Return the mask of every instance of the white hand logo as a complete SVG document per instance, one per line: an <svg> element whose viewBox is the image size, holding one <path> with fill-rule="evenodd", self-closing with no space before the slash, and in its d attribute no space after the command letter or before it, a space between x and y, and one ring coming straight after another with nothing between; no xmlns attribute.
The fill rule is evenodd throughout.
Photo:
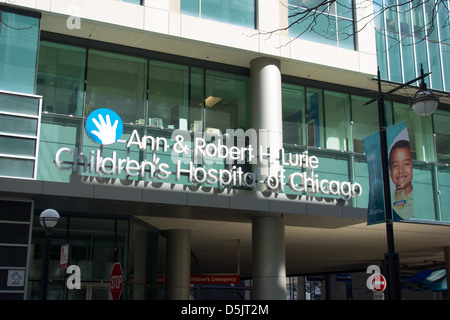
<svg viewBox="0 0 450 320"><path fill-rule="evenodd" d="M97 136L101 141L103 145L111 144L115 142L116 140L116 129L118 124L118 120L115 121L113 125L111 125L111 122L110 117L107 113L106 118L106 123L101 114L100 113L98 117L100 122L96 121L98 120L94 118L92 120L97 128L99 130L91 130L91 133Z"/></svg>

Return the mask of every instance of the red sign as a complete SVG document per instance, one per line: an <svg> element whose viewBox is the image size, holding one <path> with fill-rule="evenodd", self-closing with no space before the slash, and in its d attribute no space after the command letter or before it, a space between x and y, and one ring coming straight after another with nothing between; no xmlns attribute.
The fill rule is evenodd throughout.
<svg viewBox="0 0 450 320"><path fill-rule="evenodd" d="M197 274L190 276L190 283L193 284L240 284L240 275L236 274ZM157 281L158 279L158 284L165 284L165 275L159 275Z"/></svg>
<svg viewBox="0 0 450 320"><path fill-rule="evenodd" d="M113 267L110 278L110 290L113 300L119 300L122 291L123 285L122 286L123 280L123 274L122 269L120 263L116 263Z"/></svg>
<svg viewBox="0 0 450 320"><path fill-rule="evenodd" d="M239 275L229 274L201 274L199 275L191 275L190 282L192 284L239 284L240 282L240 277Z"/></svg>
<svg viewBox="0 0 450 320"><path fill-rule="evenodd" d="M61 246L60 255L60 269L66 269L68 265L69 248L69 244L66 244Z"/></svg>
<svg viewBox="0 0 450 320"><path fill-rule="evenodd" d="M386 280L384 276L380 274L375 274L372 280L373 291L382 292L386 289Z"/></svg>

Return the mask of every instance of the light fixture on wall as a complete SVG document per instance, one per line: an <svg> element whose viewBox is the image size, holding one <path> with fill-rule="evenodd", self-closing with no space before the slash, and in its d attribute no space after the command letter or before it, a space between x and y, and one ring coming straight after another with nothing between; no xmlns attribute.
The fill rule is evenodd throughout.
<svg viewBox="0 0 450 320"><path fill-rule="evenodd" d="M428 89L423 77L424 73L421 65L421 75L422 77L419 91L417 91L413 99L412 103L412 107L414 111L418 114L422 116L427 116L433 114L436 110L438 106L439 102L439 98L435 95Z"/></svg>
<svg viewBox="0 0 450 320"><path fill-rule="evenodd" d="M222 100L222 98L212 96L208 96L205 100L205 103L206 107L212 107L216 104Z"/></svg>

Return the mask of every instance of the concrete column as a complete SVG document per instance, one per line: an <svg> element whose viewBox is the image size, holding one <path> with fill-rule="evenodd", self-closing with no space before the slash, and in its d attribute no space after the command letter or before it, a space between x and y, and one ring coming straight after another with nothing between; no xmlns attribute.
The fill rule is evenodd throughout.
<svg viewBox="0 0 450 320"><path fill-rule="evenodd" d="M253 219L252 224L252 258L253 268L252 272L253 284L253 299L258 300L286 300L286 278L285 255L285 228L283 219L280 217L258 217Z"/></svg>
<svg viewBox="0 0 450 320"><path fill-rule="evenodd" d="M444 249L445 265L447 277L446 276L447 286L447 298L450 300L450 261L450 247L445 247Z"/></svg>
<svg viewBox="0 0 450 320"><path fill-rule="evenodd" d="M280 61L278 60L263 57L252 60L251 65L251 121L252 128L258 132L259 146L263 147L264 153L270 149L271 164L265 163L258 163L262 179L269 174L277 175L280 168L278 159L280 149L283 147L282 110L281 78Z"/></svg>
<svg viewBox="0 0 450 320"><path fill-rule="evenodd" d="M262 147L264 153L270 154L270 161L258 162L257 166L260 171L262 181L269 175L278 176L281 168L279 159L279 152L282 147L282 113L281 80L280 61L275 59L262 57L251 61L251 116L252 128L258 132L258 146ZM285 231L284 220L279 216L263 216L254 218L252 224L253 298L263 300L271 299L278 300L286 299L285 238Z"/></svg>
<svg viewBox="0 0 450 320"><path fill-rule="evenodd" d="M284 234L284 221L278 217L259 217L253 219L252 226L252 241L253 247L252 251L253 275L253 299L258 300L286 300L286 279Z"/></svg>
<svg viewBox="0 0 450 320"><path fill-rule="evenodd" d="M191 235L189 230L175 229L177 230L168 230L167 234L166 273L166 300L188 300L190 293L190 267L191 245Z"/></svg>
<svg viewBox="0 0 450 320"><path fill-rule="evenodd" d="M337 298L337 289L336 278L336 274L327 274L326 276L326 280L325 284L326 288L326 300L336 300Z"/></svg>

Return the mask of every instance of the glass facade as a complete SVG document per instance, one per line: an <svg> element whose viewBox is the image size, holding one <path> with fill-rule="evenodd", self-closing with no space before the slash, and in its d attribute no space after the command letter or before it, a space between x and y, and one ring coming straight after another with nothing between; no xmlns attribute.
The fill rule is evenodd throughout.
<svg viewBox="0 0 450 320"><path fill-rule="evenodd" d="M0 6L0 90L24 93L29 94L35 94L36 67L38 48L40 24L40 17L33 15L28 15L20 14Z"/></svg>
<svg viewBox="0 0 450 320"><path fill-rule="evenodd" d="M450 29L448 23L450 15L446 1L429 1L417 0L411 1L379 0L374 2L377 51L377 57L382 79L398 82L407 82L419 76L421 65L425 72L432 72L426 81L429 88L450 91L450 52L448 48L450 44Z"/></svg>
<svg viewBox="0 0 450 320"><path fill-rule="evenodd" d="M283 132L285 149L298 153L306 151L318 157L320 166L314 173L325 179L343 181L358 181L364 190L369 190L367 166L362 139L379 130L377 104L363 105L371 99L362 96L284 82L282 87L283 99ZM419 116L406 104L386 100L388 125L406 121L413 155L414 195L417 204L415 210L417 219L448 221L449 194L448 180L449 176L448 161L450 154L449 143L448 112L440 111L430 117ZM368 194L364 191L361 196L352 200L354 206L364 208L368 206ZM285 193L293 193L289 188L285 188Z"/></svg>
<svg viewBox="0 0 450 320"><path fill-rule="evenodd" d="M247 72L233 73L213 69L110 52L108 51L61 44L47 41L41 41L37 91L44 99L37 179L53 181L70 181L70 171L52 170L54 157L58 149L66 147L87 155L96 150L99 146L89 138L84 130L86 119L91 112L99 108L110 108L119 114L124 124L122 140L128 140L133 131L137 130L140 136L150 135L164 137L169 140L174 129L197 131L207 129L224 133L226 129L240 128L249 129L250 91L250 80ZM139 162L154 156L150 150L133 149L127 155L127 149L117 151L117 157L134 159ZM102 156L110 158L117 148L112 145L102 147ZM156 156L168 163L173 163L165 158L172 156L169 152L156 151ZM74 156L64 152L62 161L72 161ZM128 179L139 179L136 177L128 177L124 171L115 178ZM174 171L175 163L169 170Z"/></svg>
<svg viewBox="0 0 450 320"><path fill-rule="evenodd" d="M255 29L255 21L256 7L255 0L222 0L218 1L214 0L180 0L180 6L181 13L202 18L240 26Z"/></svg>
<svg viewBox="0 0 450 320"><path fill-rule="evenodd" d="M41 129L38 179L53 181L70 181L70 171L54 170L53 158L58 148L67 147L87 155L99 147L86 134L84 128L87 116L94 110L103 107L113 109L123 118L124 126L122 140L127 141L134 129L140 136L149 135L166 137L169 142L174 129L190 130L192 135L198 131L214 131L224 134L227 129L250 128L250 90L249 75L242 70L233 72L181 62L177 59L160 60L92 48L64 45L48 41L41 41L38 75L38 94L44 95L44 102ZM368 176L362 140L379 129L376 102L364 107L369 98L355 94L298 84L293 80L283 81L282 90L284 147L289 151L297 153L307 151L317 156L321 165L315 173L328 180L357 181L368 191ZM406 121L410 136L414 162L414 171L417 182L417 197L424 206L421 219L446 219L443 209L447 206L445 193L449 190L447 186L450 132L447 125L449 114L441 110L431 117L419 117L405 104L386 101L388 125ZM154 157L153 152L149 150L130 149L129 153L112 145L102 146L102 157L112 157L114 150L119 158L128 158L139 161ZM175 172L175 165L167 152L156 151L155 155L163 162L170 164L169 171ZM352 206L367 208L367 196L364 192L360 197L350 200ZM130 177L123 172L115 178L136 180L141 177ZM66 153L62 159L71 162L73 156ZM190 184L186 176L176 183ZM223 168L225 163L214 162L214 167ZM175 183L173 174L165 182ZM286 177L290 171L299 169L286 167ZM50 69L51 60L59 62ZM286 187L285 193L296 193ZM79 166L79 175L90 174L81 171Z"/></svg>
<svg viewBox="0 0 450 320"><path fill-rule="evenodd" d="M142 4L142 0L121 0L121 1L134 4L140 5Z"/></svg>
<svg viewBox="0 0 450 320"><path fill-rule="evenodd" d="M42 100L38 97L33 95L24 95L0 91L0 176L5 176L32 179L36 178L36 171L37 155L39 139L41 107Z"/></svg>
<svg viewBox="0 0 450 320"><path fill-rule="evenodd" d="M355 49L354 25L353 18L353 0L337 1L318 1L288 0L288 17L289 33L290 37L302 39L353 50Z"/></svg>
<svg viewBox="0 0 450 320"><path fill-rule="evenodd" d="M122 299L128 300L139 299L160 299L164 297L157 287L157 274L163 272L165 258L159 253L164 252L160 247L166 242L159 234L138 222L127 219L105 217L79 216L64 212L52 233L52 238L50 254L48 300L108 300L110 296L110 275L114 263L120 263L124 275L123 284ZM43 228L39 225L39 211L34 216L28 278L28 299L38 299L42 267L42 254L45 237ZM60 255L61 245L70 244L68 265L77 265L80 269L81 290L66 290L67 275L66 269L60 269Z"/></svg>

